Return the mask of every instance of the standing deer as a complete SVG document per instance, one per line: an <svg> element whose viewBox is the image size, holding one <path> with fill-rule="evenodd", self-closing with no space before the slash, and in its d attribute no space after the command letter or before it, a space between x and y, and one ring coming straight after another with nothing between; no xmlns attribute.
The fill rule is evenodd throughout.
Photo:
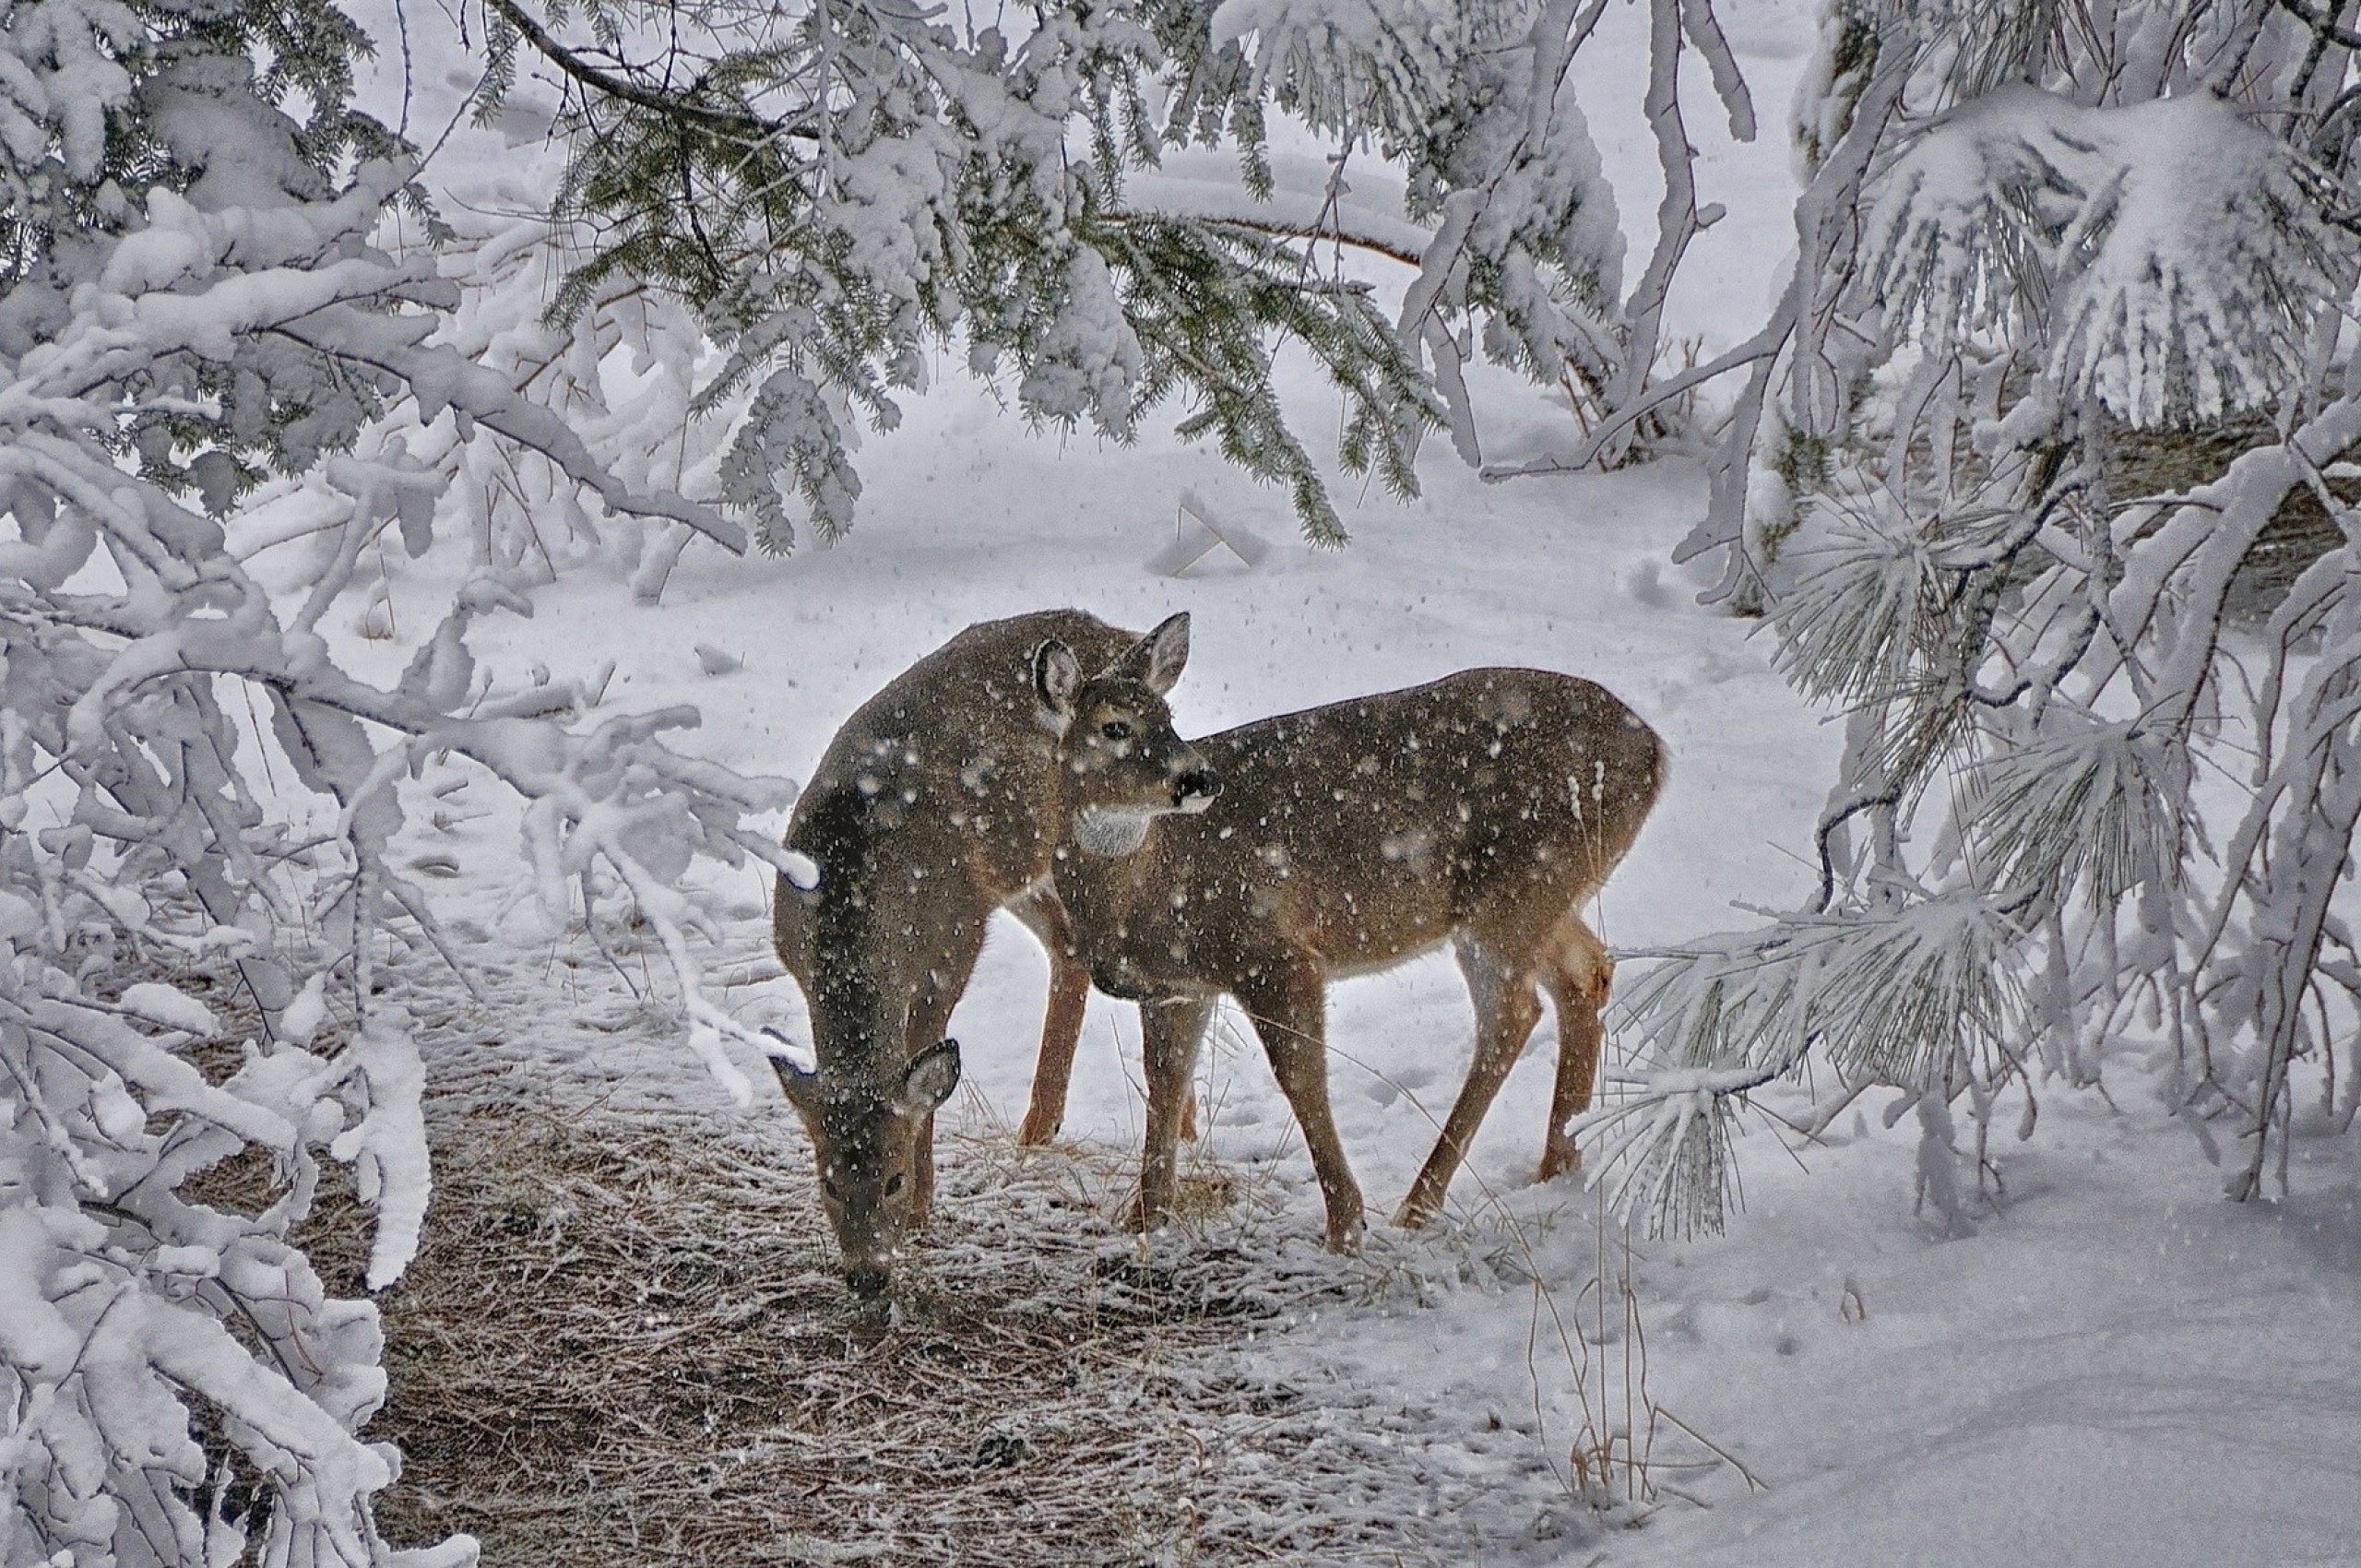
<svg viewBox="0 0 2361 1568"><path fill-rule="evenodd" d="M1077 651L1050 641L1034 660L1040 704L1061 725L1055 886L1075 933L1075 951L1099 989L1140 1003L1149 1100L1137 1219L1145 1229L1166 1210L1173 1192L1176 1143L1198 1045L1217 995L1234 996L1252 1020L1301 1128L1325 1199L1329 1247L1356 1247L1364 1207L1330 1111L1324 1028L1325 986L1333 979L1386 968L1450 941L1470 989L1478 1022L1473 1064L1437 1143L1395 1217L1406 1228L1431 1218L1490 1103L1539 1018L1544 990L1557 1011L1560 1051L1540 1174L1544 1181L1580 1163L1565 1123L1589 1103L1613 962L1578 912L1632 844L1667 774L1660 739L1615 696L1592 682L1529 669L1474 669L1418 687L1259 721L1194 743L1223 786L1199 814L1177 815L1161 771L1172 754L1169 712L1118 669L1086 680Z"/></svg>
<svg viewBox="0 0 2361 1568"><path fill-rule="evenodd" d="M1023 1142L1045 1143L1058 1128L1086 997L1087 973L1072 956L1072 934L1049 879L1056 834L1046 806L1054 791L1056 730L1039 707L1029 670L1045 640L1147 681L1162 679L1159 650L1186 647L1186 615L1171 617L1145 639L1074 611L1050 611L970 626L890 683L844 723L822 757L791 817L785 842L817 863L819 881L807 892L780 878L774 901L775 945L809 1001L816 1070L775 1058L773 1066L813 1140L825 1209L839 1243L847 1282L857 1296L875 1296L888 1285L891 1253L901 1235L925 1222L932 1188L932 1116L959 1082L959 1048L943 1033L969 979L993 910L1007 907L1041 940L1050 957L1050 993ZM1163 800L1170 807L1179 786L1168 778Z"/></svg>

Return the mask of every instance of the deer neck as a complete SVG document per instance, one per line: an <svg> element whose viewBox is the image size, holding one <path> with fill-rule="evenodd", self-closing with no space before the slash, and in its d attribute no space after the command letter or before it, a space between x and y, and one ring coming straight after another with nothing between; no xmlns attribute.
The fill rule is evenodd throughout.
<svg viewBox="0 0 2361 1568"><path fill-rule="evenodd" d="M1084 854L1101 859L1118 859L1136 853L1145 844L1157 814L1142 810L1122 811L1087 806L1074 815L1069 840Z"/></svg>
<svg viewBox="0 0 2361 1568"><path fill-rule="evenodd" d="M1113 916L1135 902L1144 879L1155 869L1157 820L1152 813L1112 813L1096 808L1064 809L1061 802L1058 813L1058 848L1050 874L1059 897L1070 909L1101 911Z"/></svg>
<svg viewBox="0 0 2361 1568"><path fill-rule="evenodd" d="M908 1004L939 943L942 905L943 861L957 848L896 811L884 818L862 790L836 788L807 796L809 811L789 841L819 864L820 885L807 898L801 924L809 948L807 988L815 1049L825 1075L848 1083L899 1071L907 1055Z"/></svg>

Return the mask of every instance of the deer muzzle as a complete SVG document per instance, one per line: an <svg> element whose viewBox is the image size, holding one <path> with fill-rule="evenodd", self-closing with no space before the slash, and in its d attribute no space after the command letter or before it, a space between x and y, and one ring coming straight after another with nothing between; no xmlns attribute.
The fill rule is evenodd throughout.
<svg viewBox="0 0 2361 1568"><path fill-rule="evenodd" d="M1189 814L1200 813L1209 808L1221 790L1222 786L1218 773L1209 766L1200 764L1177 774L1173 783L1173 804L1178 811Z"/></svg>

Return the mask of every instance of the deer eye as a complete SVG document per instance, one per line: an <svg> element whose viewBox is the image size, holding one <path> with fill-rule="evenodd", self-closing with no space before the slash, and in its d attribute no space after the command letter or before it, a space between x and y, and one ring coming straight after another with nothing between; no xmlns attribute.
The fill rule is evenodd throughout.
<svg viewBox="0 0 2361 1568"><path fill-rule="evenodd" d="M1103 737L1109 741L1119 742L1129 739L1133 733L1133 728L1128 722L1120 719L1107 721L1101 727L1100 731Z"/></svg>
<svg viewBox="0 0 2361 1568"><path fill-rule="evenodd" d="M884 1191L887 1196L896 1195L904 1186L904 1176L897 1172L889 1177L884 1186Z"/></svg>
<svg viewBox="0 0 2361 1568"><path fill-rule="evenodd" d="M844 1197L843 1191L833 1176L823 1174L821 1178L821 1184L826 1196L833 1201L841 1203Z"/></svg>

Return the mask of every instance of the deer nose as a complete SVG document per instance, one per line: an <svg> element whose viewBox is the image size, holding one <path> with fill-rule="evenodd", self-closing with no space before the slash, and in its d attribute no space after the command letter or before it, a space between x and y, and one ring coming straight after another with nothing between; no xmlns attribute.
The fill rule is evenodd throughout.
<svg viewBox="0 0 2361 1568"><path fill-rule="evenodd" d="M1179 774L1174 780L1173 792L1174 804L1183 812L1203 811L1220 793L1222 786L1217 772L1208 766L1201 765Z"/></svg>
<svg viewBox="0 0 2361 1568"><path fill-rule="evenodd" d="M889 1274L883 1268L865 1267L848 1270L845 1277L848 1287L854 1296L863 1301L872 1300L884 1292L889 1282Z"/></svg>

